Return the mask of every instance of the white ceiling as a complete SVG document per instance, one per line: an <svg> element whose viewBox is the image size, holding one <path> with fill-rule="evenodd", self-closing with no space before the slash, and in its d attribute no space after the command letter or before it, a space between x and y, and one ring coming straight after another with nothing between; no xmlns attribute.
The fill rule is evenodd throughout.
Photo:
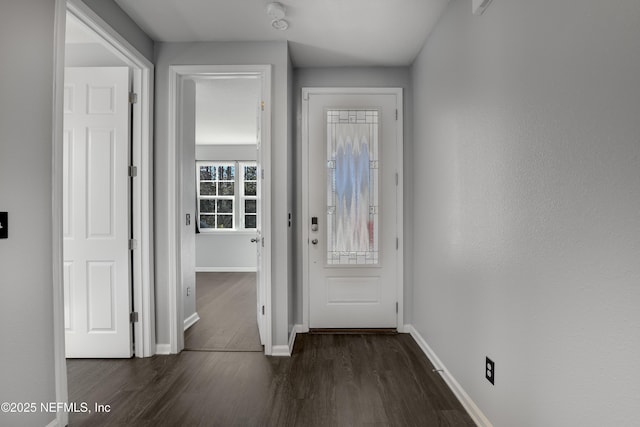
<svg viewBox="0 0 640 427"><path fill-rule="evenodd" d="M294 65L301 67L322 66L398 66L411 64L416 56L448 0L281 0L286 9L286 19L289 23L288 31L279 31L272 28L270 19L266 12L267 0L114 0L153 40L167 42L215 41L267 41L286 40L290 42L290 51Z"/></svg>

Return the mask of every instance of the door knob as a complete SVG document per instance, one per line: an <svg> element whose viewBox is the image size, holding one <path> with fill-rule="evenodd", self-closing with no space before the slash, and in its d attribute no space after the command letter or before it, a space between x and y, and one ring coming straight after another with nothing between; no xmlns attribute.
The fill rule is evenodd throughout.
<svg viewBox="0 0 640 427"><path fill-rule="evenodd" d="M315 245L318 243L318 239L314 239L310 242Z"/></svg>

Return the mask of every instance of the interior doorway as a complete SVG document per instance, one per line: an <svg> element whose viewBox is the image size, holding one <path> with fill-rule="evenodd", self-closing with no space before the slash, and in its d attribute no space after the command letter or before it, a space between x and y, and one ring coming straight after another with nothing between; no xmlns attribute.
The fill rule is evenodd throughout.
<svg viewBox="0 0 640 427"><path fill-rule="evenodd" d="M193 78L193 88L185 89L183 97L183 128L195 124L195 132L183 129L183 144L190 144L193 137L195 148L183 146L183 200L188 209L190 199L195 203L194 227L183 229L183 245L195 245L195 261L183 259L183 285L188 288L184 299L185 333L185 350L212 351L263 351L256 312L258 300L257 264L258 256L256 249L257 233L262 227L258 206L261 200L258 190L258 145L260 140L261 96L261 79L255 75L217 75ZM192 109L191 90L195 88L195 110ZM182 252L189 258L191 251L187 250ZM195 265L195 274L187 270ZM195 121L190 115L195 112Z"/></svg>
<svg viewBox="0 0 640 427"><path fill-rule="evenodd" d="M170 260L169 268L174 272L176 281L170 284L169 304L171 353L177 353L185 348L185 329L197 321L195 284L196 261L195 238L204 234L227 240L228 250L222 250L221 256L229 254L234 244L229 239L237 239L243 254L252 254L254 265L237 265L230 270L238 272L254 271L256 296L253 314L266 355L271 353L271 316L270 247L263 242L270 240L270 190L271 66L213 66L171 66L169 70L170 91L169 142L174 148L176 162L168 171L169 182L174 182L177 193L169 195L172 216L170 234L175 240L175 258ZM258 83L259 102L254 103L250 112L253 118L249 127L253 129L249 145L229 134L222 136L224 156L219 153L196 163L196 149L202 153L215 144L196 144L197 139L207 140L206 136L196 136L197 98L198 86L214 86L222 81L231 82L241 86L250 82ZM233 95L209 121L232 122L233 118L225 117L238 100ZM242 145L254 155L232 154ZM230 267L210 265L208 272L218 272Z"/></svg>
<svg viewBox="0 0 640 427"><path fill-rule="evenodd" d="M79 67L120 67L126 69L126 99L131 91L136 102L127 109L131 126L126 126L129 140L128 163L123 167L134 175L127 192L126 233L127 246L132 248L125 256L130 268L125 268L125 274L134 285L127 292L130 298L123 309L127 318L126 325L117 327L127 329L135 339L135 349L127 349L137 357L152 356L155 351L155 337L152 252L152 199L151 184L153 176L151 165L153 65L140 53L80 0L56 0L55 47L54 122L53 172L52 181L53 217L54 327L56 398L60 403L68 400L65 349L65 331L69 325L69 306L64 301L74 297L73 292L65 288L65 266L63 248L66 230L64 224L71 225L75 219L65 215L66 198L70 193L64 189L66 185L71 185L79 179L67 174L65 179L65 167L71 157L65 147L71 143L65 136L64 124L65 106L69 107L70 92L65 90L65 65ZM95 277L102 277L102 291L109 291L110 263L94 265ZM102 96L103 105L93 104L98 109L107 106L114 97L110 90L99 90L92 95L95 102ZM112 224L110 220L94 222L93 232L99 234L107 230L101 226ZM110 314L103 312L92 320L103 322L109 321ZM68 414L59 412L58 425L67 425ZM111 146L110 135L103 135L103 148ZM112 325L94 323L94 326L113 329ZM94 166L109 164L109 162L96 162ZM111 307L122 302L111 300ZM114 357L106 353L101 357ZM100 206L94 205L94 212Z"/></svg>

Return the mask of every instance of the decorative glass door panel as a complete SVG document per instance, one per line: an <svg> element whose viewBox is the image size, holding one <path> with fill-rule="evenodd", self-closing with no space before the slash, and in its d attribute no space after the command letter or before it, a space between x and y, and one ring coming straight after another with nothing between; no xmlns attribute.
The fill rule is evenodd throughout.
<svg viewBox="0 0 640 427"><path fill-rule="evenodd" d="M378 109L327 109L326 114L327 170L327 256L326 261L328 265L377 265L379 261L379 229L378 201L379 159L378 155L379 113Z"/></svg>

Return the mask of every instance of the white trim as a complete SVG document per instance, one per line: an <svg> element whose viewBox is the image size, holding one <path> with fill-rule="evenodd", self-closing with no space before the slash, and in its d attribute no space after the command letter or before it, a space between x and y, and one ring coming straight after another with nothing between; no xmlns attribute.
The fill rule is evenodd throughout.
<svg viewBox="0 0 640 427"><path fill-rule="evenodd" d="M294 347L297 334L300 333L308 332L308 328L306 331L302 324L296 324L294 325L293 325L291 333L289 339L289 355L293 354Z"/></svg>
<svg viewBox="0 0 640 427"><path fill-rule="evenodd" d="M196 267L196 272L255 272L257 271L256 267Z"/></svg>
<svg viewBox="0 0 640 427"><path fill-rule="evenodd" d="M262 189L262 202L264 209L262 235L267 243L263 249L261 272L265 278L265 315L266 321L264 349L266 355L272 354L271 273L271 110L271 65L178 65L169 67L169 101L168 132L169 160L166 166L166 174L169 185L168 198L168 220L169 260L167 268L169 280L168 292L169 314L169 336L171 353L178 353L184 348L183 313L183 304L181 286L181 229L180 225L181 211L181 175L182 151L178 142L180 140L181 86L183 79L228 76L259 76L262 80L262 99L265 105L261 129L262 133L263 167L265 171Z"/></svg>
<svg viewBox="0 0 640 427"><path fill-rule="evenodd" d="M273 345L272 348L271 356L278 357L289 357L291 356L290 349L289 345Z"/></svg>
<svg viewBox="0 0 640 427"><path fill-rule="evenodd" d="M135 62L136 66L143 68L153 68L153 64L130 43L81 0L67 0L67 10L98 34L98 36L108 42L106 47L126 62Z"/></svg>
<svg viewBox="0 0 640 427"><path fill-rule="evenodd" d="M63 232L62 228L63 218L63 129L64 68L66 15L66 0L55 0L55 6L54 25L53 68L54 79L53 84L53 99L52 112L53 116L52 155L52 258L53 316L55 397L57 402L68 402L67 368L66 364L64 312L63 246ZM61 410L47 427L67 426L69 417L67 412Z"/></svg>
<svg viewBox="0 0 640 427"><path fill-rule="evenodd" d="M404 330L411 335L426 356L431 362L435 369L442 370L441 374L445 382L465 409L476 424L481 427L492 427L492 424L453 376L420 334L412 325L404 325Z"/></svg>
<svg viewBox="0 0 640 427"><path fill-rule="evenodd" d="M195 312L190 316L184 320L184 331L185 331L192 326L198 321L200 320L199 316L197 312Z"/></svg>
<svg viewBox="0 0 640 427"><path fill-rule="evenodd" d="M170 344L156 344L156 348L155 353L157 355L167 355L171 354L171 348Z"/></svg>
<svg viewBox="0 0 640 427"><path fill-rule="evenodd" d="M404 332L404 260L404 181L403 177L404 173L403 161L404 145L403 122L404 113L403 88L377 88L355 87L350 88L314 87L303 87L302 92L302 107L301 111L302 119L302 190L302 242L309 242L309 202L308 198L309 178L308 174L309 166L309 142L308 137L309 121L309 94L359 94L374 95L379 94L396 95L396 103L398 114L396 130L397 146L397 157L396 170L398 174L398 184L396 194L396 230L400 242L396 252L397 262L396 287L396 296L398 307L396 318L396 327L399 332ZM309 245L303 243L303 264L302 268L303 284L302 289L303 309L301 329L308 332L309 326L310 295L309 288Z"/></svg>

